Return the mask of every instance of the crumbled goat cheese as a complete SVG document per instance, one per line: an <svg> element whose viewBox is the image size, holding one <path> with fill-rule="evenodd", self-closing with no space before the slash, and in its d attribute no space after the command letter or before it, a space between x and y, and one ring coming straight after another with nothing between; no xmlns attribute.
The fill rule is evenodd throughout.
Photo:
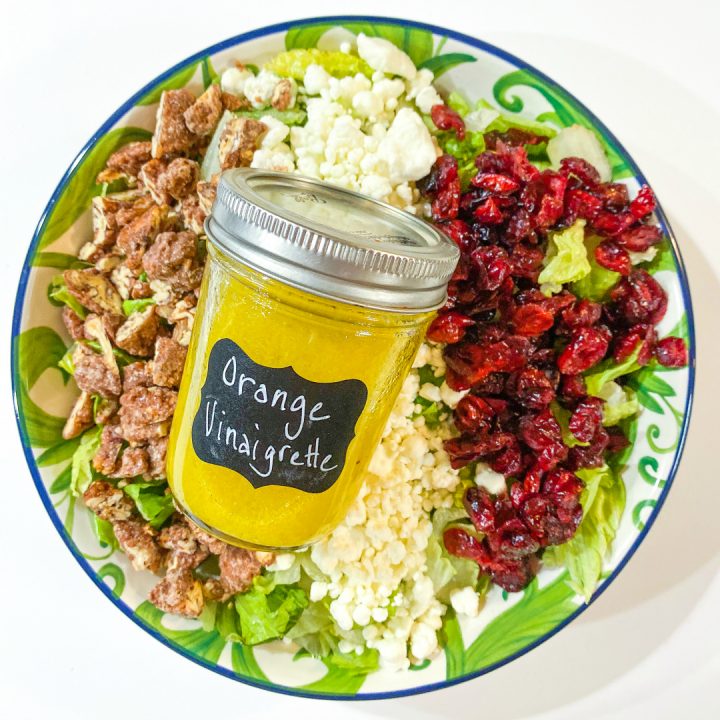
<svg viewBox="0 0 720 720"><path fill-rule="evenodd" d="M221 89L225 92L242 96L245 94L245 87L248 80L254 77L253 73L248 70L241 70L236 67L231 67L224 71L221 76L220 81Z"/></svg>
<svg viewBox="0 0 720 720"><path fill-rule="evenodd" d="M408 108L402 108L398 112L386 135L380 143L377 154L388 164L390 181L398 184L404 182L418 180L428 174L437 157L436 149L427 127L417 113Z"/></svg>
<svg viewBox="0 0 720 720"><path fill-rule="evenodd" d="M417 69L409 56L389 41L382 38L367 37L364 33L360 33L357 38L358 55L365 60L372 69L392 75L396 75L410 79L414 78L417 73Z"/></svg>
<svg viewBox="0 0 720 720"><path fill-rule="evenodd" d="M476 468L474 481L477 486L486 488L492 494L499 494L507 490L507 486L505 478L502 474L494 471L486 463L478 462Z"/></svg>
<svg viewBox="0 0 720 720"><path fill-rule="evenodd" d="M452 590L450 594L450 604L457 613L471 617L477 617L480 610L480 598L476 591L471 587L465 587Z"/></svg>
<svg viewBox="0 0 720 720"><path fill-rule="evenodd" d="M650 246L647 250L640 252L632 251L628 251L628 255L630 256L631 263L634 265L645 262L649 262L654 259L658 251L657 246Z"/></svg>
<svg viewBox="0 0 720 720"><path fill-rule="evenodd" d="M255 108L263 108L269 106L274 90L281 78L274 73L266 70L261 70L257 76L253 76L245 81L243 89L244 94Z"/></svg>

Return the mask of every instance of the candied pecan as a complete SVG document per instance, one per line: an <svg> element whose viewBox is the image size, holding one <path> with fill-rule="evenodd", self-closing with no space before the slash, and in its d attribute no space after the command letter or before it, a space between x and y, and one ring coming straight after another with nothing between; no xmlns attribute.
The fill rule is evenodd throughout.
<svg viewBox="0 0 720 720"><path fill-rule="evenodd" d="M199 206L206 215L210 213L216 196L217 188L217 180L213 181L201 181L197 183L197 191Z"/></svg>
<svg viewBox="0 0 720 720"><path fill-rule="evenodd" d="M162 93L156 116L156 126L152 141L152 157L157 158L164 158L188 153L196 143L197 138L186 125L184 117L184 112L195 103L195 98L189 90L184 89L168 90Z"/></svg>
<svg viewBox="0 0 720 720"><path fill-rule="evenodd" d="M104 425L112 420L119 407L119 404L115 398L100 398L94 411L95 421L98 425Z"/></svg>
<svg viewBox="0 0 720 720"><path fill-rule="evenodd" d="M203 530L189 520L186 521L193 534L203 546L207 548L210 553L214 555L220 555L228 545Z"/></svg>
<svg viewBox="0 0 720 720"><path fill-rule="evenodd" d="M106 276L92 268L79 269L72 269L64 271L63 278L69 292L85 307L96 313L101 314L105 313L122 314L122 300L118 292Z"/></svg>
<svg viewBox="0 0 720 720"><path fill-rule="evenodd" d="M271 105L275 110L284 111L291 107L294 103L294 88L293 83L289 78L284 78L278 82L273 90L271 98Z"/></svg>
<svg viewBox="0 0 720 720"><path fill-rule="evenodd" d="M116 423L106 425L101 432L101 440L100 445L93 458L93 466L95 470L107 476L112 476L115 472L117 465L119 455L123 442L122 438L119 433L119 427Z"/></svg>
<svg viewBox="0 0 720 720"><path fill-rule="evenodd" d="M139 270L142 264L143 257L148 247L156 238L160 232L162 223L166 216L166 212L159 207L153 206L134 219L119 231L117 242L117 246L126 257L126 265L133 270Z"/></svg>
<svg viewBox="0 0 720 720"><path fill-rule="evenodd" d="M227 92L222 92L221 95L222 104L225 109L231 112L250 109L252 106L250 102L247 98Z"/></svg>
<svg viewBox="0 0 720 720"><path fill-rule="evenodd" d="M144 188L148 191L154 202L160 205L168 205L172 202L172 197L161 185L161 178L168 167L165 160L155 158L150 160L142 167L138 178Z"/></svg>
<svg viewBox="0 0 720 720"><path fill-rule="evenodd" d="M155 539L156 533L150 525L136 519L128 519L113 523L113 528L120 547L125 553L136 570L148 570L156 574L163 566L164 554Z"/></svg>
<svg viewBox="0 0 720 720"><path fill-rule="evenodd" d="M202 268L198 265L197 254L197 236L188 230L180 232L165 232L158 235L153 245L145 254L142 261L142 266L151 280L163 280L169 282L175 290L191 290L199 286L202 275Z"/></svg>
<svg viewBox="0 0 720 720"><path fill-rule="evenodd" d="M152 376L147 362L141 361L129 364L123 368L123 390L126 392L134 387L148 387L152 385Z"/></svg>
<svg viewBox="0 0 720 720"><path fill-rule="evenodd" d="M151 158L151 152L152 146L150 141L136 141L128 144L113 153L108 159L106 165L107 169L123 173L129 176L136 177L140 170L141 166Z"/></svg>
<svg viewBox="0 0 720 720"><path fill-rule="evenodd" d="M194 191L197 182L199 177L199 167L196 161L185 158L175 158L160 175L158 179L158 188L162 193L180 201Z"/></svg>
<svg viewBox="0 0 720 720"><path fill-rule="evenodd" d="M138 356L147 356L151 354L158 331L158 321L155 311L155 306L151 305L141 311L132 313L118 330L116 334L115 341L118 346L130 354Z"/></svg>
<svg viewBox="0 0 720 720"><path fill-rule="evenodd" d="M179 385L184 365L187 349L174 340L162 336L157 338L155 345L155 354L151 364L153 383L158 386L175 387Z"/></svg>
<svg viewBox="0 0 720 720"><path fill-rule="evenodd" d="M198 136L205 136L211 134L217 125L223 112L222 95L219 85L213 83L205 91L192 105L185 110L183 115L187 128L193 133Z"/></svg>
<svg viewBox="0 0 720 720"><path fill-rule="evenodd" d="M151 439L146 446L150 464L148 472L152 479L160 479L166 477L166 457L168 441L167 436L155 439Z"/></svg>
<svg viewBox="0 0 720 720"><path fill-rule="evenodd" d="M196 617L200 615L204 606L204 599L202 586L200 582L194 578L190 570L183 568L168 571L165 577L149 592L149 600L159 609L165 612L181 615L187 617Z"/></svg>
<svg viewBox="0 0 720 720"><path fill-rule="evenodd" d="M218 578L210 577L203 582L203 594L206 599L218 602L224 602L231 597L231 593L227 592Z"/></svg>
<svg viewBox="0 0 720 720"><path fill-rule="evenodd" d="M120 464L117 470L113 473L113 477L124 478L130 478L139 476L145 474L149 469L149 459L147 449L140 447L129 447L124 450L120 459Z"/></svg>
<svg viewBox="0 0 720 720"><path fill-rule="evenodd" d="M206 213L201 206L198 195L194 193L183 198L180 205L180 211L185 227L192 231L198 235L204 233L204 222L206 217Z"/></svg>
<svg viewBox="0 0 720 720"><path fill-rule="evenodd" d="M209 554L208 549L200 544L186 523L180 519L160 531L158 539L160 546L170 551L167 561L168 573L181 569L191 570L195 568L207 558Z"/></svg>
<svg viewBox="0 0 720 720"><path fill-rule="evenodd" d="M94 480L83 495L83 499L88 508L100 518L112 523L129 521L135 513L135 506L132 500L122 490L103 480Z"/></svg>
<svg viewBox="0 0 720 720"><path fill-rule="evenodd" d="M260 574L262 566L260 562L253 552L242 548L226 545L219 556L220 580L227 591L232 593L245 592L251 585L254 578Z"/></svg>
<svg viewBox="0 0 720 720"><path fill-rule="evenodd" d="M255 151L259 145L260 140L267 130L267 126L263 123L252 118L242 117L234 117L226 123L221 134L218 149L220 165L223 170L236 167L246 167L250 165Z"/></svg>
<svg viewBox="0 0 720 720"><path fill-rule="evenodd" d="M110 398L118 396L121 391L121 383L117 366L111 366L104 357L81 343L77 343L73 352L72 359L75 370L74 377L78 387L92 395L99 395Z"/></svg>
<svg viewBox="0 0 720 720"><path fill-rule="evenodd" d="M83 320L68 306L64 306L62 310L62 320L69 334L73 340L81 340L84 338L83 325Z"/></svg>
<svg viewBox="0 0 720 720"><path fill-rule="evenodd" d="M120 395L120 408L119 413L122 437L132 443L140 443L166 436L169 431L171 419L175 409L177 398L177 393L169 389L156 387L134 387Z"/></svg>
<svg viewBox="0 0 720 720"><path fill-rule="evenodd" d="M67 440L75 437L94 424L93 413L93 403L91 395L83 390L77 399L72 408L62 431L62 437Z"/></svg>

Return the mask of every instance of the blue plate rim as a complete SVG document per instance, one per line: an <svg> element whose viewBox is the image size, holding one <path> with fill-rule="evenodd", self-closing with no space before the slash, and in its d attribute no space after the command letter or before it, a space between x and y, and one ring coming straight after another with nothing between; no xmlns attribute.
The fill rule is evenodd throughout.
<svg viewBox="0 0 720 720"><path fill-rule="evenodd" d="M11 333L11 385L15 415L26 461L40 498L54 526L75 559L92 581L112 603L137 625L164 645L202 667L241 683L286 695L325 700L380 700L411 696L450 687L487 674L519 658L551 638L581 614L607 589L633 556L655 522L672 486L686 442L694 396L696 364L696 347L693 309L686 268L674 233L659 203L656 212L657 218L670 243L676 264L687 320L689 345L688 385L683 422L670 471L652 512L638 536L611 574L606 578L588 603L581 603L575 611L550 631L515 653L483 669L447 680L395 691L348 694L330 694L306 691L272 683L265 683L238 675L230 669L214 665L174 644L143 621L98 575L81 553L63 526L43 483L25 433L18 400L18 385L16 339L19 334L32 257L53 208L79 164L102 136L145 95L160 83L191 63L244 42L287 30L300 25L357 21L389 24L422 29L462 42L514 65L518 70L527 69L551 86L559 88L570 97L620 153L639 182L647 183L646 178L629 153L602 121L576 97L548 76L520 58L491 44L460 32L432 24L392 17L356 15L337 15L297 19L269 25L233 36L201 50L176 64L148 83L121 105L96 131L70 164L51 196L39 220L23 264L14 307Z"/></svg>

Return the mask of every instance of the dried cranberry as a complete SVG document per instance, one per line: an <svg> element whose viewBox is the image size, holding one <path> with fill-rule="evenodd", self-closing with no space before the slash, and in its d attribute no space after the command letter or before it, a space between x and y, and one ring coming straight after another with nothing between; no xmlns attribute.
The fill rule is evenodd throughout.
<svg viewBox="0 0 720 720"><path fill-rule="evenodd" d="M544 253L540 248L532 247L522 244L518 244L512 250L510 256L511 272L513 276L536 280L540 270L544 257Z"/></svg>
<svg viewBox="0 0 720 720"><path fill-rule="evenodd" d="M465 124L461 116L457 112L446 105L442 104L437 104L431 107L431 118L436 127L441 130L450 130L454 131L458 139L462 140L465 136Z"/></svg>
<svg viewBox="0 0 720 720"><path fill-rule="evenodd" d="M591 301L587 299L581 299L576 301L574 305L566 309L562 313L562 320L571 330L579 327L595 325L601 319L602 309L600 304Z"/></svg>
<svg viewBox="0 0 720 720"><path fill-rule="evenodd" d="M455 425L461 433L476 433L489 430L492 419L495 413L492 407L484 400L480 397L473 395L465 395L458 403L454 411L454 419Z"/></svg>
<svg viewBox="0 0 720 720"><path fill-rule="evenodd" d="M655 354L660 364L666 367L676 368L685 367L688 363L688 353L686 343L682 338L676 337L667 337L657 342L655 349Z"/></svg>
<svg viewBox="0 0 720 720"><path fill-rule="evenodd" d="M550 329L554 323L554 315L546 306L532 303L519 306L512 314L512 322L515 332L520 335L527 336L537 336Z"/></svg>
<svg viewBox="0 0 720 720"><path fill-rule="evenodd" d="M492 532L495 528L495 503L486 488L480 487L471 487L466 491L463 501L464 506L472 523L477 530L486 534Z"/></svg>
<svg viewBox="0 0 720 720"><path fill-rule="evenodd" d="M518 442L516 440L513 444L501 451L488 461L490 466L494 471L502 474L506 477L515 476L523 469L523 462L522 453Z"/></svg>
<svg viewBox="0 0 720 720"><path fill-rule="evenodd" d="M616 427L612 427L608 429L609 440L605 451L611 453L619 452L629 447L630 443L628 439L620 428Z"/></svg>
<svg viewBox="0 0 720 720"><path fill-rule="evenodd" d="M617 336L614 342L613 353L613 358L619 363L625 360L638 350L638 346L642 344L638 353L637 359L638 365L647 365L652 358L655 349L656 341L656 333L654 327L648 324L637 324Z"/></svg>
<svg viewBox="0 0 720 720"><path fill-rule="evenodd" d="M609 236L614 236L619 234L631 226L636 220L634 216L628 212L615 213L603 211L593 219L592 224L595 229Z"/></svg>
<svg viewBox="0 0 720 720"><path fill-rule="evenodd" d="M488 224L498 224L503 222L504 217L500 208L495 198L489 196L482 204L477 206L473 212L475 218L480 222Z"/></svg>
<svg viewBox="0 0 720 720"><path fill-rule="evenodd" d="M508 176L497 173L478 173L471 181L472 185L495 193L500 193L507 194L512 193L519 189L519 182Z"/></svg>
<svg viewBox="0 0 720 720"><path fill-rule="evenodd" d="M629 211L636 219L640 220L653 212L656 206L654 195L652 191L647 185L643 185L638 192L637 196L633 199L629 206Z"/></svg>
<svg viewBox="0 0 720 720"><path fill-rule="evenodd" d="M604 428L600 427L590 442L589 446L576 446L570 449L567 462L567 466L573 470L584 468L593 468L602 466L604 463L604 454L609 443L609 434Z"/></svg>
<svg viewBox="0 0 720 720"><path fill-rule="evenodd" d="M632 270L632 262L627 250L620 246L616 241L610 240L604 240L596 246L594 253L595 259L600 266L623 275L629 275Z"/></svg>
<svg viewBox="0 0 720 720"><path fill-rule="evenodd" d="M503 283L510 273L511 269L509 258L506 251L496 246L485 246L476 248L472 253L471 257L478 271L477 285L480 289L487 290L497 290Z"/></svg>
<svg viewBox="0 0 720 720"><path fill-rule="evenodd" d="M588 192L576 189L569 189L566 194L566 214L571 221L580 218L588 220L594 219L603 207L602 200Z"/></svg>
<svg viewBox="0 0 720 720"><path fill-rule="evenodd" d="M629 251L636 252L643 252L652 246L658 244L662 239L662 232L657 226L649 225L637 225L621 233L616 239L617 244Z"/></svg>
<svg viewBox="0 0 720 720"><path fill-rule="evenodd" d="M562 377L560 387L560 395L564 400L569 401L578 399L586 395L586 385L583 376L579 374L563 375Z"/></svg>
<svg viewBox="0 0 720 720"><path fill-rule="evenodd" d="M446 233L457 245L461 251L468 252L471 239L470 229L467 223L462 220L456 218L439 224L440 229Z"/></svg>
<svg viewBox="0 0 720 720"><path fill-rule="evenodd" d="M472 326L474 322L472 319L456 311L450 311L439 315L433 320L428 329L427 334L428 339L434 342L445 343L458 343L464 336L468 327Z"/></svg>
<svg viewBox="0 0 720 720"><path fill-rule="evenodd" d="M569 421L569 430L580 442L590 442L595 435L598 429L602 426L603 412L603 402L600 398L594 397L587 397L578 404L572 414Z"/></svg>
<svg viewBox="0 0 720 720"><path fill-rule="evenodd" d="M549 405L555 398L555 390L547 375L541 370L529 366L510 376L506 387L509 394L522 405L530 409L541 410Z"/></svg>
<svg viewBox="0 0 720 720"><path fill-rule="evenodd" d="M644 270L635 270L626 278L622 278L616 287L611 291L610 296L623 318L630 324L647 323L654 325L660 322L664 316L667 308L667 297L665 291L653 277Z"/></svg>
<svg viewBox="0 0 720 720"><path fill-rule="evenodd" d="M623 209L630 203L627 186L621 183L605 183L594 188L593 192L601 199L603 206L607 209L614 211L618 211Z"/></svg>
<svg viewBox="0 0 720 720"><path fill-rule="evenodd" d="M596 327L583 327L574 330L570 341L558 358L558 367L563 374L570 375L584 372L601 360L607 351L609 343L608 336Z"/></svg>
<svg viewBox="0 0 720 720"><path fill-rule="evenodd" d="M551 446L562 442L561 428L550 411L547 409L535 415L527 415L523 417L520 422L520 436L527 446L531 449L539 452Z"/></svg>
<svg viewBox="0 0 720 720"><path fill-rule="evenodd" d="M592 189L601 182L600 176L595 167L585 160L577 157L568 157L561 160L560 167L560 172L567 176L572 174L579 178L583 184Z"/></svg>

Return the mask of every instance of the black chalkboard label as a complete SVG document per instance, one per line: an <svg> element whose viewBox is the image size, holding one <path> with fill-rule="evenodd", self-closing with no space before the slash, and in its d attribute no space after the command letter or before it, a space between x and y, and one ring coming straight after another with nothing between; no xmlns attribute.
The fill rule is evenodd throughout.
<svg viewBox="0 0 720 720"><path fill-rule="evenodd" d="M202 461L238 472L256 488L271 485L292 487L309 493L320 493L331 487L343 470L348 446L353 438L356 424L367 398L367 388L361 380L353 379L330 383L316 383L300 376L291 367L273 368L257 364L232 340L225 338L216 342L210 351L206 380L202 389L200 404L192 425L192 442L195 453Z"/></svg>

